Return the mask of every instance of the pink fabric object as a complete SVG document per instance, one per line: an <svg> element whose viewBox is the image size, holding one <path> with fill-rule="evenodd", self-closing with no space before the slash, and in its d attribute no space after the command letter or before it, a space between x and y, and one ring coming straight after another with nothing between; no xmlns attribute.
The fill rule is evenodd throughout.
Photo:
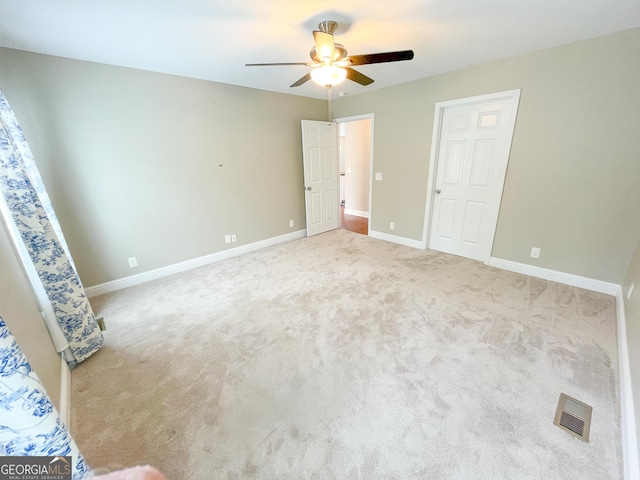
<svg viewBox="0 0 640 480"><path fill-rule="evenodd" d="M167 480L162 473L151 466L147 465L145 466L138 466L95 477L95 480Z"/></svg>

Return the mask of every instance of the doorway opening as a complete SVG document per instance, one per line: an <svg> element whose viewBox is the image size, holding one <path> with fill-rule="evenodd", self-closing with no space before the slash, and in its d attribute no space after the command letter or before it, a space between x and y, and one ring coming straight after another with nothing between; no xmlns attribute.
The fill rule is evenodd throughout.
<svg viewBox="0 0 640 480"><path fill-rule="evenodd" d="M368 218L355 215L345 214L345 206L341 204L340 209L340 228L352 232L361 234L368 235L368 224L369 226Z"/></svg>
<svg viewBox="0 0 640 480"><path fill-rule="evenodd" d="M339 131L339 146L340 216L340 228L353 232L368 235L371 215L371 184L373 149L373 114L336 119Z"/></svg>

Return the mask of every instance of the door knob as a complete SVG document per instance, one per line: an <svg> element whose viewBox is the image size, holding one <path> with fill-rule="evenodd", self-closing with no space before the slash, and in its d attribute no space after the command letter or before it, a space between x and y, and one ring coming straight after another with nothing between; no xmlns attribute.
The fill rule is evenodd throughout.
<svg viewBox="0 0 640 480"><path fill-rule="evenodd" d="M306 186L306 190L312 190L312 187L308 186L307 188Z"/></svg>
<svg viewBox="0 0 640 480"><path fill-rule="evenodd" d="M440 194L441 192L441 190L440 189L436 189L435 192L436 194Z"/></svg>

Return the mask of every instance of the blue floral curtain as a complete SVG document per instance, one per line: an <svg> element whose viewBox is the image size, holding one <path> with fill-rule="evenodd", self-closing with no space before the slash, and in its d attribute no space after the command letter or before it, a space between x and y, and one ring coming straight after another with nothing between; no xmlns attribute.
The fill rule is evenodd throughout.
<svg viewBox="0 0 640 480"><path fill-rule="evenodd" d="M48 195L26 140L13 112L4 95L0 91L0 193L4 199L18 232L25 246L49 299L59 325L68 343L71 355L64 354L71 368L97 351L103 345L104 340L81 282Z"/></svg>
<svg viewBox="0 0 640 480"><path fill-rule="evenodd" d="M64 425L43 386L0 316L0 456L72 456L72 480L85 480L93 477L77 446Z"/></svg>

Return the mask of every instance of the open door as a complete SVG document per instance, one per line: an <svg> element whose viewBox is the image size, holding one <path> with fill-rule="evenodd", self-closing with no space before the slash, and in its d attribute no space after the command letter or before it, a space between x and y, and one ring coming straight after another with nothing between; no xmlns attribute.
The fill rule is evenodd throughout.
<svg viewBox="0 0 640 480"><path fill-rule="evenodd" d="M339 201L337 124L333 122L302 120L302 137L306 215L307 237L339 228Z"/></svg>

